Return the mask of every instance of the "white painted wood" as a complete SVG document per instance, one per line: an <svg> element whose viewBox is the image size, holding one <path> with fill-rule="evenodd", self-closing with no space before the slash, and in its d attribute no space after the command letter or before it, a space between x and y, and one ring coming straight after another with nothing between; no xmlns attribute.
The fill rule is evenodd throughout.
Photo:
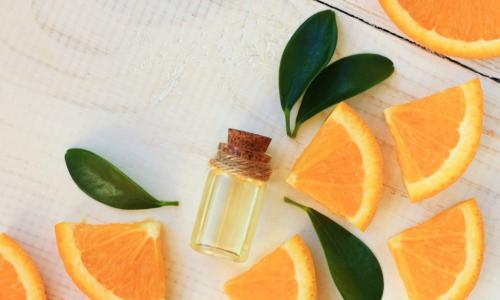
<svg viewBox="0 0 500 300"><path fill-rule="evenodd" d="M0 228L18 240L34 258L43 275L50 299L85 299L66 275L58 256L53 233L54 224L61 221L115 222L140 220L147 217L159 219L165 224L169 299L224 299L222 285L226 280L242 271L294 234L300 233L313 250L318 275L319 299L341 299L331 279L319 244L309 221L303 213L283 203L282 196L287 195L327 212L283 182L294 161L319 127L327 112L304 124L296 141L286 137L277 88L277 70L282 50L291 33L312 13L326 7L307 0L250 1L151 1L131 2L112 0L98 2L53 0L45 1L0 1ZM483 273L470 299L492 300L500 293L500 223L497 215L500 210L500 102L500 86L489 80L482 80L486 100L484 128L481 145L476 158L464 176L454 185L431 200L417 205L409 204L395 159L392 140L383 120L382 110L389 106L429 94L474 78L474 74L410 44L344 15L338 14L340 36L336 57L368 51L386 55L394 61L397 70L389 80L349 102L367 121L380 141L385 159L386 188L381 206L368 230L362 234L338 217L331 217L354 232L372 248L382 264L385 280L384 300L405 299L405 291L386 245L390 236L431 216L462 199L476 196L481 206L486 224L487 246ZM249 261L242 265L197 254L188 247L190 235L207 170L207 162L225 136L227 127L235 127L271 136L274 172L266 199L266 203ZM66 149L73 146L87 147L107 157L159 198L181 200L181 206L144 211L120 211L102 206L80 192L67 174L63 158Z"/></svg>
<svg viewBox="0 0 500 300"><path fill-rule="evenodd" d="M380 5L378 0L321 0L324 2L345 11L370 23L409 39L390 19ZM486 75L498 78L500 77L500 58L482 59L465 59L453 57L453 59Z"/></svg>

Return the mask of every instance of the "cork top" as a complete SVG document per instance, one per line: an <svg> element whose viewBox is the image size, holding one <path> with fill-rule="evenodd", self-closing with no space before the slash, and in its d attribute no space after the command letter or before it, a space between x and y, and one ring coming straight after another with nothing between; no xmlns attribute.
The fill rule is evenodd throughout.
<svg viewBox="0 0 500 300"><path fill-rule="evenodd" d="M239 148L248 150L256 152L262 152L262 153L266 152L270 144L272 139L268 137L248 132L231 128L228 128L228 144Z"/></svg>
<svg viewBox="0 0 500 300"><path fill-rule="evenodd" d="M228 143L220 143L218 149L216 156L210 160L210 164L231 173L260 180L267 181L272 173L270 165L271 157L266 151L270 144L272 138L236 129L230 128L228 131Z"/></svg>

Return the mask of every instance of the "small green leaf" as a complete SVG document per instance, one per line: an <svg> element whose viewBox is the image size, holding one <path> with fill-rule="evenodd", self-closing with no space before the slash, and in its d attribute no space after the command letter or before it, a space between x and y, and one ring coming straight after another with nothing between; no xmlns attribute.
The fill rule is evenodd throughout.
<svg viewBox="0 0 500 300"><path fill-rule="evenodd" d="M383 56L375 54L358 54L343 58L334 62L323 70L313 81L306 90L297 115L295 131L304 122L318 113L331 106L360 93L374 86L389 77L394 72L394 66L391 60Z"/></svg>
<svg viewBox="0 0 500 300"><path fill-rule="evenodd" d="M89 196L98 201L109 206L122 209L142 209L173 205L178 205L178 201L159 201L152 196L115 166L103 158L92 152L84 149L73 148L68 150L65 155L65 159L68 170L72 178L79 188Z"/></svg>
<svg viewBox="0 0 500 300"><path fill-rule="evenodd" d="M383 276L381 268L377 259L370 249L360 240L355 236L332 220L311 208L302 205L290 199L285 197L285 202L292 204L306 211L310 218L323 248L332 277L343 298L347 300L378 300L382 298L384 286Z"/></svg>
<svg viewBox="0 0 500 300"><path fill-rule="evenodd" d="M290 111L299 98L316 75L329 63L335 49L337 41L337 29L334 11L326 10L317 13L310 17L297 29L288 42L283 52L280 63L279 72L279 88L281 105L285 115L287 130L288 134L291 135L290 124Z"/></svg>

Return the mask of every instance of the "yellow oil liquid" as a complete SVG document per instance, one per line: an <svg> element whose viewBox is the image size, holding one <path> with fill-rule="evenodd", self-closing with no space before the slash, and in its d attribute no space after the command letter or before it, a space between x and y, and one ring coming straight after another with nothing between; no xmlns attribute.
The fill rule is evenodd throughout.
<svg viewBox="0 0 500 300"><path fill-rule="evenodd" d="M262 181L230 174L212 166L208 176L192 236L191 245L193 249L203 253L227 258L240 262L247 259L250 246L261 210L266 183Z"/></svg>

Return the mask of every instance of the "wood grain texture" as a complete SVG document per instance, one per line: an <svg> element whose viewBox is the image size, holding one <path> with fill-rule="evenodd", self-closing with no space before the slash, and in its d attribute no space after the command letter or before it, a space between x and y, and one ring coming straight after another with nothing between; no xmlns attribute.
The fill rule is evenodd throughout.
<svg viewBox="0 0 500 300"><path fill-rule="evenodd" d="M112 0L95 2L54 0L44 1L0 1L0 231L5 231L18 240L34 258L43 275L50 299L85 299L66 275L57 253L53 231L55 222L85 220L89 222L134 221L149 217L158 219L165 224L169 299L224 299L222 285L229 278L239 273L294 234L299 232L312 249L318 275L319 299L341 299L330 277L321 249L306 215L283 202L282 197L287 195L326 213L324 209L286 185L284 180L296 158L311 139L328 112L324 112L303 125L296 140L287 138L279 102L277 69L281 52L289 37L302 21L325 6L309 0L243 1L154 0L135 2ZM396 71L391 78L375 88L348 101L372 128L381 145L385 160L385 190L381 206L368 230L362 234L338 217L331 217L355 233L370 246L381 262L385 278L384 299L405 299L405 291L386 244L389 237L432 216L456 202L471 197L477 197L486 221L486 258L481 278L470 299L492 300L500 293L500 222L498 216L500 209L500 85L482 78L485 97L485 120L480 149L465 175L455 184L432 199L418 205L410 204L397 167L392 139L383 120L383 109L466 81L478 75L391 35L343 14L337 14L340 35L335 58L366 51L382 54L394 60ZM271 136L274 173L266 198L266 202L249 261L244 264L237 264L201 255L189 249L189 240L207 170L207 161L215 153L218 142L224 139L229 126ZM88 198L72 182L64 164L64 151L77 146L93 150L109 159L158 198L181 200L179 208L167 207L145 211L122 211L106 207Z"/></svg>
<svg viewBox="0 0 500 300"><path fill-rule="evenodd" d="M385 13L378 0L315 0L324 3L339 10L343 11L363 21L381 29L389 31L395 35L412 42L410 38L403 33L390 19ZM500 58L482 59L465 59L454 57L446 59L450 59L466 67L493 78L500 83Z"/></svg>

